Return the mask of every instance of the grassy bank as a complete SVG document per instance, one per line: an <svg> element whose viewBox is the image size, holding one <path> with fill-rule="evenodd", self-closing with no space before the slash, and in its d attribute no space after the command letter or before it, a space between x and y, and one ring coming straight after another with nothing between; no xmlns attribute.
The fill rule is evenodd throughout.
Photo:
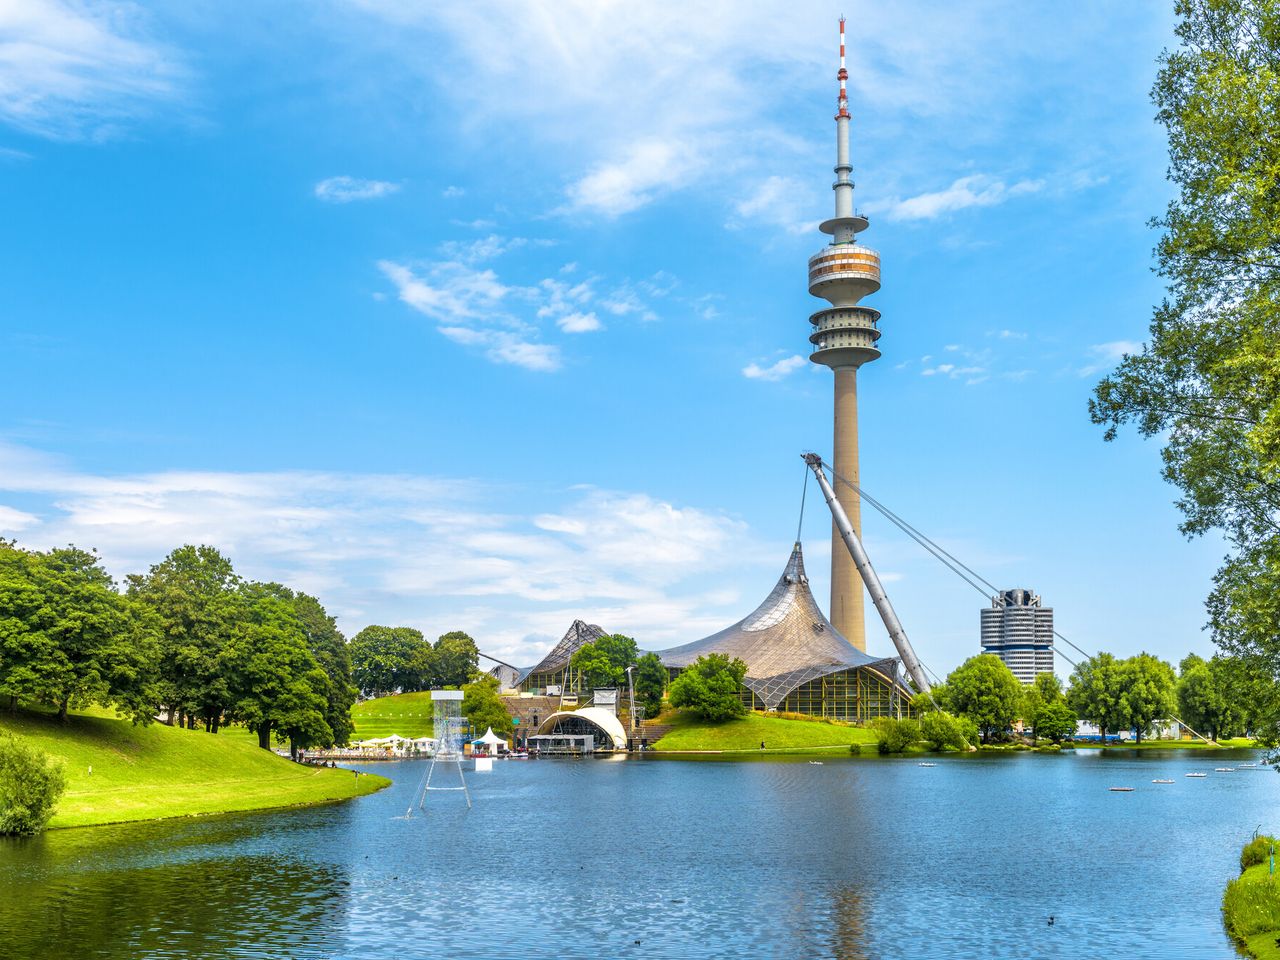
<svg viewBox="0 0 1280 960"><path fill-rule="evenodd" d="M356 730L353 739L364 739L384 737L394 734L412 738L433 735L433 706L430 690L383 697L361 702L353 707L352 716Z"/></svg>
<svg viewBox="0 0 1280 960"><path fill-rule="evenodd" d="M656 743L654 749L661 752L725 752L778 753L832 750L847 754L851 744L876 744L875 734L868 729L810 721L768 717L752 714L744 718L714 725L685 714L678 714L670 718L671 730ZM761 741L766 744L765 751L760 750Z"/></svg>
<svg viewBox="0 0 1280 960"><path fill-rule="evenodd" d="M50 714L22 711L15 715L0 711L0 734L16 734L63 762L68 785L49 827L58 828L271 808L339 800L373 792L391 782L381 777L355 774L346 770L305 767L283 759L239 737L218 736L156 724L138 728L126 721L99 716L72 715L65 726Z"/></svg>
<svg viewBox="0 0 1280 960"><path fill-rule="evenodd" d="M1249 955L1260 960L1280 960L1280 876L1271 876L1264 848L1271 842L1271 838L1265 837L1253 859L1263 858L1261 862L1246 866L1239 877L1229 883L1224 893L1222 907L1224 924L1229 934L1242 945ZM1246 845L1247 853L1251 845Z"/></svg>

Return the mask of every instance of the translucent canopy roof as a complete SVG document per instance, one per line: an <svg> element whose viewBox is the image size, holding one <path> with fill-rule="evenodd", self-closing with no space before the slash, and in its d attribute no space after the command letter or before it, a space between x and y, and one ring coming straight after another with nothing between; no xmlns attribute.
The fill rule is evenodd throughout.
<svg viewBox="0 0 1280 960"><path fill-rule="evenodd" d="M874 669L890 681L898 682L898 658L876 658L857 649L828 622L811 593L803 561L801 546L797 541L782 576L762 604L744 619L708 637L657 653L665 666L683 669L705 654L720 653L743 660L748 666L744 684L763 701L767 709L776 709L788 694L806 682L835 672L862 667Z"/></svg>
<svg viewBox="0 0 1280 960"><path fill-rule="evenodd" d="M521 680L535 673L553 673L566 667L574 653L583 646L607 635L599 625L588 624L581 620L575 620L562 638L537 665L524 671Z"/></svg>

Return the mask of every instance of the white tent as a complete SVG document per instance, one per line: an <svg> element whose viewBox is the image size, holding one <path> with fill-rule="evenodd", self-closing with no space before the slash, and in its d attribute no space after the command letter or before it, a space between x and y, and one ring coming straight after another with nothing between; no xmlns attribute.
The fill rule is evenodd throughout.
<svg viewBox="0 0 1280 960"><path fill-rule="evenodd" d="M472 741L473 744L484 744L489 748L489 752L494 753L509 750L509 745L507 741L495 734L490 726L484 735L477 739Z"/></svg>

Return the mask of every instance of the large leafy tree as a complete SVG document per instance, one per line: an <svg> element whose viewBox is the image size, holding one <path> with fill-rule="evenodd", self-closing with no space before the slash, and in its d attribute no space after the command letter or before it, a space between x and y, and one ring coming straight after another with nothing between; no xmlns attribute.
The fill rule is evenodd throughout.
<svg viewBox="0 0 1280 960"><path fill-rule="evenodd" d="M1065 699L1060 698L1043 706L1037 714L1035 733L1037 737L1045 737L1056 743L1060 743L1062 739L1072 736L1077 728L1078 718Z"/></svg>
<svg viewBox="0 0 1280 960"><path fill-rule="evenodd" d="M430 685L433 669L433 649L420 631L414 628L371 625L360 631L351 641L349 647L353 682L364 694L377 695L399 691L409 692L424 689Z"/></svg>
<svg viewBox="0 0 1280 960"><path fill-rule="evenodd" d="M949 709L972 720L977 726L984 743L1008 729L1018 716L1023 696L1023 687L1004 662L991 654L982 654L971 658L951 673L946 679L947 703Z"/></svg>
<svg viewBox="0 0 1280 960"><path fill-rule="evenodd" d="M463 631L452 631L439 636L432 650L432 685L444 687L459 687L469 682L476 675L479 655L477 646L473 638Z"/></svg>
<svg viewBox="0 0 1280 960"><path fill-rule="evenodd" d="M1097 726L1104 741L1108 731L1115 732L1129 727L1128 709L1124 699L1125 678L1120 663L1113 655L1104 652L1078 664L1071 675L1066 696L1067 701L1078 717Z"/></svg>
<svg viewBox="0 0 1280 960"><path fill-rule="evenodd" d="M240 577L236 575L231 561L213 547L186 545L176 549L146 574L128 576L128 595L151 610L159 624L160 634L158 663L159 701L166 707L167 723L202 720L208 730L216 732L230 695L222 668L224 648L243 617Z"/></svg>
<svg viewBox="0 0 1280 960"><path fill-rule="evenodd" d="M116 585L94 555L71 546L43 553L23 550L11 544L0 543L0 688L12 698L27 697L57 706L59 718L65 720L71 707L97 703L116 706L136 722L149 723L154 714L156 633L154 620L116 590Z"/></svg>
<svg viewBox="0 0 1280 960"><path fill-rule="evenodd" d="M290 742L293 754L301 747L332 745L334 735L325 718L329 680L309 648L305 627L291 603L279 595L274 587L249 583L244 588L243 617L225 645L220 663L228 692L227 718L245 725L257 734L260 748L269 748L273 734Z"/></svg>
<svg viewBox="0 0 1280 960"><path fill-rule="evenodd" d="M1139 743L1155 721L1168 719L1176 708L1175 688L1176 680L1173 669L1169 664L1147 653L1141 653L1123 661L1120 666L1124 691L1122 700L1128 724L1134 728Z"/></svg>
<svg viewBox="0 0 1280 960"><path fill-rule="evenodd" d="M638 646L633 638L620 634L610 634L584 645L576 651L571 659L572 668L581 673L588 688L620 687L626 684L626 668L638 662Z"/></svg>
<svg viewBox="0 0 1280 960"><path fill-rule="evenodd" d="M747 666L742 660L717 653L700 656L670 684L669 699L673 707L686 709L708 721L720 722L746 715L747 710L740 693Z"/></svg>
<svg viewBox="0 0 1280 960"><path fill-rule="evenodd" d="M1021 716L1024 722L1031 727L1034 740L1042 735L1038 727L1039 719L1047 707L1064 699L1061 681L1053 672L1043 672L1035 676L1032 683L1025 688L1021 708Z"/></svg>
<svg viewBox="0 0 1280 960"><path fill-rule="evenodd" d="M1280 11L1275 4L1244 0L1178 0L1178 48L1165 54L1152 96L1169 136L1169 176L1177 192L1158 224L1165 229L1157 249L1159 272L1168 280L1169 296L1155 311L1147 344L1098 384L1090 407L1093 420L1106 426L1108 440L1125 424L1134 424L1142 435L1161 438L1165 478L1180 490L1181 528L1189 537L1219 530L1232 551L1216 577L1208 608L1214 639L1226 653L1259 660L1275 677L1280 676L1280 369L1276 344L1280 342L1280 64ZM1278 732L1272 719L1267 735L1274 741Z"/></svg>
<svg viewBox="0 0 1280 960"><path fill-rule="evenodd" d="M278 597L290 605L305 634L308 648L327 678L324 719L332 735L332 743L346 744L354 730L351 709L358 693L352 682L352 670L347 641L337 627L335 619L329 615L317 598L304 593L292 590L279 584L262 584L260 589Z"/></svg>
<svg viewBox="0 0 1280 960"><path fill-rule="evenodd" d="M662 699L668 680L668 671L656 653L647 653L638 658L633 675L635 694L644 711L644 715L651 718L658 716L661 711Z"/></svg>
<svg viewBox="0 0 1280 960"><path fill-rule="evenodd" d="M482 734L490 727L499 736L509 736L514 728L513 720L498 692L499 683L496 677L484 673L473 682L463 685L464 698L461 705L461 711L477 735Z"/></svg>

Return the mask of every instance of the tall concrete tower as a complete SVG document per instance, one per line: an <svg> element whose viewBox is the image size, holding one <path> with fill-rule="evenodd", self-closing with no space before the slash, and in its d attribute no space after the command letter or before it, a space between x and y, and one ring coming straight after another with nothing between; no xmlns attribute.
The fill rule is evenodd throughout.
<svg viewBox="0 0 1280 960"><path fill-rule="evenodd" d="M835 216L819 225L822 232L832 237L831 243L809 259L809 294L829 301L831 307L819 310L809 318L814 329L809 338L815 348L809 360L832 368L835 377L833 465L838 474L858 484L859 475L857 407L857 371L860 366L881 356L877 348L879 311L859 304L861 299L880 290L880 254L856 241L856 235L868 227L867 219L854 211L850 158L845 56L845 20L841 17L838 112L835 117L837 134L837 159L834 184ZM830 619L836 629L860 650L866 650L863 585L837 530L833 524ZM858 536L862 536L859 495L846 482L835 483L836 494Z"/></svg>

